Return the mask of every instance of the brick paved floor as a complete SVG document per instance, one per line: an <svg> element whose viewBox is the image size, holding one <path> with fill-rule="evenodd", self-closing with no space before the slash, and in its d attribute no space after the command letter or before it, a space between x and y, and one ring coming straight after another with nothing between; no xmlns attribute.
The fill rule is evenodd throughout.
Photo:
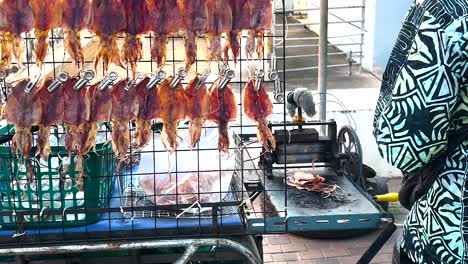
<svg viewBox="0 0 468 264"><path fill-rule="evenodd" d="M343 239L320 239L308 238L290 234L284 235L274 235L264 236L264 262L277 264L281 263L294 264L292 263L313 264L354 264L368 248L379 234L382 230L379 230L362 235ZM392 255L393 246L397 237L401 231L400 226L373 259L371 263L380 264L390 264ZM396 223L401 224L408 212L397 203L391 203L388 211L394 214ZM398 190L400 179L395 178L388 181L389 191L394 191Z"/></svg>
<svg viewBox="0 0 468 264"><path fill-rule="evenodd" d="M372 243L381 231L376 231L363 235L349 238L339 239L316 239L293 235L270 235L264 237L264 259L265 263L272 263L276 264L280 263L327 264L352 264L357 262L357 261ZM370 263L390 264L393 245L401 230L399 227Z"/></svg>

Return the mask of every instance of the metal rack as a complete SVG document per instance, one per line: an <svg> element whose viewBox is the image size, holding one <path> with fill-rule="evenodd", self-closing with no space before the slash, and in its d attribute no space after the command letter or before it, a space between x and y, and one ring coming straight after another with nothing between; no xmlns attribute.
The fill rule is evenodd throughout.
<svg viewBox="0 0 468 264"><path fill-rule="evenodd" d="M261 60L247 60L243 51L237 64L229 63L237 75L230 82L237 97L239 117L230 126L231 147L229 158L214 155L217 158L206 160L208 156L217 151L215 144L210 145L209 136L217 133L215 124L206 123L202 143L194 151L183 145L172 154L174 168L170 177L166 170L157 167L162 163L167 163L167 153L160 144L161 123L152 123L152 140L149 146L137 152L130 146L128 162L122 167L116 167L115 174L102 176L112 178L107 187L109 191L105 197L94 197L110 201L103 207L71 209L65 207L7 211L0 211L0 217L12 217L16 220L14 229L0 229L0 256L16 255L19 263L24 262L32 256L60 254L70 255L98 251L126 251L135 262L140 261L144 254L156 255L154 248L186 248L177 254L169 254L175 263L186 263L192 259L210 260L232 256L233 252L218 249L230 249L251 263L260 263L262 258L261 234L322 230L326 227L335 230L351 225L359 229L374 228L380 226L387 215L374 203L357 182L333 175L346 191L364 195L359 197L366 208L371 207L368 213L343 216L317 214L312 216L304 216L305 211L292 207L289 200L291 189L283 182L274 184L265 178L265 170L254 163L264 154L255 139L256 124L244 115L242 102L243 88L248 78L248 72L253 65L269 73L265 78L271 97L276 99L272 120L280 127L287 128L289 119L286 115L286 46L287 15L289 11L284 8L285 0L274 8L276 21L274 30L264 36L268 55ZM58 29L50 38L50 50L42 71L37 68L31 55L32 51L28 45L24 70L14 70L0 81L5 92L10 83L17 79L51 76L55 79L63 70L72 76L79 73L63 50L63 36ZM191 192L184 192L177 187L171 192L157 194L156 188L151 196L141 183L142 176L152 177L154 182L172 177L176 186L187 181L184 177L188 175L196 175L197 183ZM327 1L323 0L319 72L321 101L325 102L327 66ZM183 37L178 35L169 38L167 64L164 69L168 76L175 75L184 62ZM43 228L42 215L77 215L100 214L98 221L85 221L85 225L71 227L59 221L57 226ZM205 40L203 35L198 40L198 58L187 78L182 82L185 86L189 80L209 67L216 73L218 64L205 61L203 52ZM157 70L154 62L150 60L149 50L153 37L148 33L144 38L144 57L138 64L138 70L143 73L153 73ZM89 33L84 38L86 69L92 67L91 53L96 47L96 42ZM202 180L207 175L213 175L219 185L214 191L204 190L210 183ZM113 68L120 78L131 78L130 69ZM188 123L180 123L178 127L182 137L187 137ZM287 173L287 164L275 168L274 173ZM102 133L107 141L110 136L108 126L102 126ZM90 175L88 186L103 180ZM171 202L158 203L157 196L168 197ZM107 73L98 71L94 80L105 78ZM320 120L326 120L325 108L320 108ZM218 76L212 75L206 82L209 87ZM29 35L24 38L29 44L34 38ZM134 124L130 123L130 134L134 134ZM162 260L168 261L168 254L163 254ZM55 155L64 157L67 153L59 152ZM57 138L64 135L62 131L56 133ZM3 145L10 146L11 141L6 140ZM107 157L113 157L113 153L106 152ZM188 161L194 166L185 166ZM275 40L282 43L275 46ZM245 35L241 41L245 45ZM12 135L8 129L7 137ZM12 152L9 158L15 158ZM146 248L150 252L142 253ZM35 225L29 228L26 224Z"/></svg>

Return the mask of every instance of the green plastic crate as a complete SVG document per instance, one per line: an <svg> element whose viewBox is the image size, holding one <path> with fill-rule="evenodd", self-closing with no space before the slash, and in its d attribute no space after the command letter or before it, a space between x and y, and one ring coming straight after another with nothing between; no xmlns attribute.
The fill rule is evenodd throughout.
<svg viewBox="0 0 468 264"><path fill-rule="evenodd" d="M15 211L30 210L57 209L62 210L62 215L41 213L32 216L24 215L24 228L42 228L79 226L96 222L100 219L101 213L90 213L86 212L78 214L67 213L67 209L75 209L106 208L114 190L114 171L116 163L111 144L107 141L101 142L96 145L96 152L92 151L83 159L84 178L82 191L77 185L75 179L78 173L75 169L76 156L67 157L63 144L64 134L63 127L61 131L56 130L51 132L52 136L56 138L58 143L52 144L51 154L48 162L36 159L32 162L35 173L35 179L33 183L27 183L27 174L24 160L19 159L10 147L11 141L0 146L0 210L12 212L9 216L0 217L0 228L17 229ZM0 136L15 132L12 125L0 127ZM110 133L105 130L99 130L99 136L110 137ZM37 148L32 147L31 157Z"/></svg>

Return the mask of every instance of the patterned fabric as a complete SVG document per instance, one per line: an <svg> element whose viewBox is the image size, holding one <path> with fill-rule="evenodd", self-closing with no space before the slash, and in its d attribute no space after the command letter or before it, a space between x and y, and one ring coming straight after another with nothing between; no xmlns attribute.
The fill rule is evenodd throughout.
<svg viewBox="0 0 468 264"><path fill-rule="evenodd" d="M404 172L415 171L440 155L446 155L444 169L426 195L419 199L412 208L405 222L401 247L414 263L468 263L468 143L468 139L452 149L447 149L447 143L453 133L460 131L468 126L468 0L416 0L411 7L403 24L383 77L381 90L374 117L374 134L381 156L388 162Z"/></svg>

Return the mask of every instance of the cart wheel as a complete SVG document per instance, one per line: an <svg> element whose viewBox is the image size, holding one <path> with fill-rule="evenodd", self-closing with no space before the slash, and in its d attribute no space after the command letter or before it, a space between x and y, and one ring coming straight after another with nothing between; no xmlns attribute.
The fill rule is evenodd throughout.
<svg viewBox="0 0 468 264"><path fill-rule="evenodd" d="M374 178L376 175L377 174L375 170L369 166L365 164L363 164L363 168L362 172L363 176L365 179Z"/></svg>
<svg viewBox="0 0 468 264"><path fill-rule="evenodd" d="M362 174L363 170L363 155L361 145L357 134L354 129L350 126L343 126L339 131L337 140L338 146L338 153L340 157L340 169L349 175L353 181L359 185L364 189L366 189L366 183L364 178Z"/></svg>
<svg viewBox="0 0 468 264"><path fill-rule="evenodd" d="M377 177L372 179L368 179L367 182L368 190L367 188L368 193L372 196L386 194L389 192L388 186L386 182L383 178L379 177ZM388 211L389 203L387 202L377 202L382 208L383 210Z"/></svg>

